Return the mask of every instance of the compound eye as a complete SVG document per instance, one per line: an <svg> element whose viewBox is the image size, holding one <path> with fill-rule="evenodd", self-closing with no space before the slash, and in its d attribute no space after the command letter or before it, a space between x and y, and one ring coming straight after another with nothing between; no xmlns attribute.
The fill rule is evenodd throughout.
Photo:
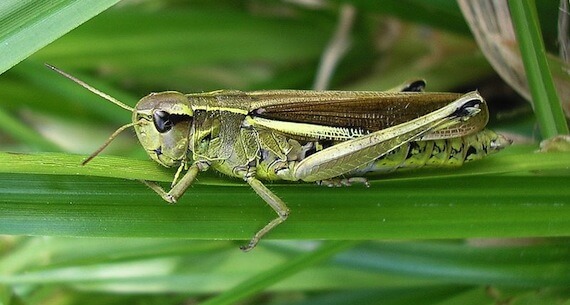
<svg viewBox="0 0 570 305"><path fill-rule="evenodd" d="M160 111L155 111L153 114L153 122L156 129L159 133L164 133L170 130L174 125L170 118L171 114L165 111L159 110Z"/></svg>
<svg viewBox="0 0 570 305"><path fill-rule="evenodd" d="M156 129L160 133L165 133L172 129L175 125L181 122L191 122L193 118L189 115L181 114L172 114L168 112L162 110L158 110L153 112L153 122Z"/></svg>

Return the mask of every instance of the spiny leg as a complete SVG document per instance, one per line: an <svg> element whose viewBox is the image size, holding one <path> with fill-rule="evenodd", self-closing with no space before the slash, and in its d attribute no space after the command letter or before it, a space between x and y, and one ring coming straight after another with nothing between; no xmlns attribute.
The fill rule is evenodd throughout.
<svg viewBox="0 0 570 305"><path fill-rule="evenodd" d="M269 223L255 234L250 241L248 245L239 247L240 249L246 252L254 248L261 238L270 231L277 226L286 220L289 214L289 209L283 201L266 187L264 184L252 175L245 178L248 183L259 196L264 199L265 202L277 213L278 217L269 222Z"/></svg>

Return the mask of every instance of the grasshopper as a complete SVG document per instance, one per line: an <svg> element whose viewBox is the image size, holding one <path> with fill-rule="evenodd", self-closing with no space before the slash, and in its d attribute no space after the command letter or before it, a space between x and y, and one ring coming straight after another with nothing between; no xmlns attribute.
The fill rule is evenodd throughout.
<svg viewBox="0 0 570 305"><path fill-rule="evenodd" d="M415 81L385 92L275 90L249 92L222 90L204 93L184 94L173 91L152 93L144 97L132 108L76 78L52 66L47 66L94 93L132 112L132 122L121 127L96 151L83 162L84 165L97 155L123 130L133 126L139 140L151 159L166 167L177 167L170 190L166 191L155 182L142 181L169 203L175 203L193 182L198 174L211 168L226 175L243 179L278 215L255 234L247 245L240 247L245 251L253 249L262 237L287 219L290 213L286 203L266 187L260 180L277 180L317 182L331 186L359 182L367 183L364 174L425 166L457 166L469 161L480 159L509 145L510 141L502 136L484 128L488 120L488 112L485 101L477 91L465 94L449 93L424 93L424 81Z"/></svg>

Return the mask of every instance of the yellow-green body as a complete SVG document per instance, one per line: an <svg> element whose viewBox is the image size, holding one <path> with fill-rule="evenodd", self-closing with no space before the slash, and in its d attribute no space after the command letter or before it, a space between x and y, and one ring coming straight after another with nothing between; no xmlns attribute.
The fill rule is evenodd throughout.
<svg viewBox="0 0 570 305"><path fill-rule="evenodd" d="M298 165L309 156L347 141L367 135L372 131L357 127L323 131L332 126L262 118L263 111L255 111L281 101L289 103L325 103L333 99L353 99L357 105L360 98L373 96L380 100L385 97L399 96L397 103L405 103L407 99L413 99L429 96L429 93L342 92L330 91L321 92L280 90L249 93L237 91L218 91L200 94L183 94L175 92L167 92L152 94L142 99L134 113L133 121L139 121L143 112L149 116L158 109L166 109L179 115L191 114L192 121L181 121L166 133L157 135L151 119L147 124L135 125L141 143L153 159L167 167L176 167L198 161L206 161L212 169L232 177L243 178L254 169L256 178L264 180L314 181L363 175L372 172L388 172L401 168L416 168L424 166L458 166L466 161L477 160L503 147L504 140L491 130L481 129L487 121L487 109L483 109L476 119L470 119L469 124L458 123L450 127L439 129L435 126L412 139L394 144L387 151L372 158L368 155L348 157L319 167L318 174L305 175L299 174ZM444 100L435 104L435 109L460 97L460 95L434 93L433 99ZM397 118L384 118L386 127L398 125ZM293 101L285 96L298 98Z"/></svg>

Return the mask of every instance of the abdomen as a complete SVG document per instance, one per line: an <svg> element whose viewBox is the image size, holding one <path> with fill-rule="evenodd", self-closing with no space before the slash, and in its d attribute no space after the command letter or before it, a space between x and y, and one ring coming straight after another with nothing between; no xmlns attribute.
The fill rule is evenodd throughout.
<svg viewBox="0 0 570 305"><path fill-rule="evenodd" d="M452 167L459 166L466 162L482 159L483 157L496 152L509 145L510 141L504 137L490 130L483 130L474 134L462 137L448 139L420 141L406 143L374 161L351 172L346 176L357 176L369 173L384 173L391 172L398 169L412 169L422 167Z"/></svg>

